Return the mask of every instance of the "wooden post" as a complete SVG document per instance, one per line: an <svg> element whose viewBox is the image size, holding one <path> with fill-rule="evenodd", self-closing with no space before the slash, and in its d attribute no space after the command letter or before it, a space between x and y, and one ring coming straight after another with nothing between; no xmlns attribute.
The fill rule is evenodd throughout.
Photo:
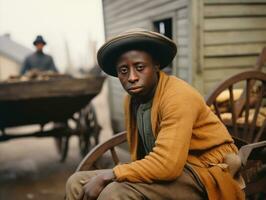
<svg viewBox="0 0 266 200"><path fill-rule="evenodd" d="M188 29L189 35L189 45L188 43L189 49L189 59L190 77L189 82L202 93L204 93L204 87L202 74L203 72L203 64L204 60L203 53L203 29L202 27L204 18L203 17L203 8L204 4L203 0L199 0L197 1L190 0L189 5L189 25Z"/></svg>

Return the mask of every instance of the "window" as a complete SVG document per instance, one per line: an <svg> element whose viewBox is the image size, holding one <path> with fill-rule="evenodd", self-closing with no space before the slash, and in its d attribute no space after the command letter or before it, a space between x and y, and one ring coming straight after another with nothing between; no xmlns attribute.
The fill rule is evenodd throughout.
<svg viewBox="0 0 266 200"><path fill-rule="evenodd" d="M159 20L154 22L154 29L155 31L160 33L172 39L172 19L170 18L166 18L168 19Z"/></svg>
<svg viewBox="0 0 266 200"><path fill-rule="evenodd" d="M160 33L166 36L171 39L172 39L173 35L172 24L172 18L167 18L165 19L164 19L156 21L153 22L154 29L155 31ZM167 73L168 74L172 74L172 64L170 64L170 65L164 68L163 71Z"/></svg>

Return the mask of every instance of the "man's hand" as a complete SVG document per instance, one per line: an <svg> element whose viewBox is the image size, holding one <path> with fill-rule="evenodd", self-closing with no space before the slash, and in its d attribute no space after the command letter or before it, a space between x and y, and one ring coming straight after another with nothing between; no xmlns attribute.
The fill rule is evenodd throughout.
<svg viewBox="0 0 266 200"><path fill-rule="evenodd" d="M83 186L84 192L83 200L93 200L97 199L99 195L106 185L113 181L115 178L115 176L112 169L109 170L104 172L103 172L94 177L87 183Z"/></svg>

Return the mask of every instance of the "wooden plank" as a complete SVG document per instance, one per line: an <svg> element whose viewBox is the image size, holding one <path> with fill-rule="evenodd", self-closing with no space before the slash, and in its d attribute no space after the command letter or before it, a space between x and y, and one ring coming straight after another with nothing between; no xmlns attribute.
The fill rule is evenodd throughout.
<svg viewBox="0 0 266 200"><path fill-rule="evenodd" d="M236 44L240 43L259 42L266 42L266 30L248 30L246 31L236 31L210 32L206 32L204 35L205 46L206 45L225 44Z"/></svg>
<svg viewBox="0 0 266 200"><path fill-rule="evenodd" d="M177 37L188 37L188 19L186 18L187 19L183 18L185 19L179 19L176 21L177 27Z"/></svg>
<svg viewBox="0 0 266 200"><path fill-rule="evenodd" d="M240 18L213 18L205 19L204 22L204 30L208 31L221 30L249 30L262 29L266 29L266 17L256 17L258 18L250 17L244 17Z"/></svg>
<svg viewBox="0 0 266 200"><path fill-rule="evenodd" d="M189 50L188 46L178 46L177 49L177 55L180 56L188 56Z"/></svg>
<svg viewBox="0 0 266 200"><path fill-rule="evenodd" d="M177 40L177 42L176 42L179 47L179 45L182 46L187 46L188 44L188 38L186 37L178 37Z"/></svg>
<svg viewBox="0 0 266 200"><path fill-rule="evenodd" d="M187 3L187 1L181 0L177 1L174 1L170 3L164 4L160 6L156 7L152 9L140 11L132 16L116 19L110 23L110 20L108 23L106 22L110 28L115 29L121 27L126 26L130 24L135 24L136 22L151 18L152 17L155 15L159 15L164 13L169 12L185 7ZM108 17L108 15L106 15L106 18L105 21Z"/></svg>
<svg viewBox="0 0 266 200"><path fill-rule="evenodd" d="M217 56L227 56L254 55L260 53L261 49L266 45L266 43L253 43L249 44L244 44L228 45L210 46L206 46L204 49L204 56L208 56L212 57Z"/></svg>
<svg viewBox="0 0 266 200"><path fill-rule="evenodd" d="M186 29L189 23L188 18L184 18L186 19L178 19L177 22L177 27L180 28L186 27Z"/></svg>
<svg viewBox="0 0 266 200"><path fill-rule="evenodd" d="M180 28L179 30L177 26L177 37L180 37L178 36L183 37L184 37L188 35L188 28Z"/></svg>
<svg viewBox="0 0 266 200"><path fill-rule="evenodd" d="M135 27L140 28L148 29L150 25L150 22L147 20L141 20L143 21L139 21L133 24L128 24L125 26L123 26L115 28L110 27L107 25L106 27L109 31L107 36L107 40L108 39L127 30L137 28Z"/></svg>
<svg viewBox="0 0 266 200"><path fill-rule="evenodd" d="M189 64L188 57L185 57L183 56L181 57L177 57L177 68L188 68L189 66L189 65L188 62Z"/></svg>
<svg viewBox="0 0 266 200"><path fill-rule="evenodd" d="M137 1L133 1L125 2L125 4L121 7L122 6L117 6L113 9L109 10L108 14L108 18L106 20L107 23L112 23L117 20L126 19L124 18L128 19L135 16L135 15L139 15L140 13L144 14L144 11L150 10L163 5L169 3L173 2L173 0L155 0L151 1L143 0L139 0Z"/></svg>
<svg viewBox="0 0 266 200"><path fill-rule="evenodd" d="M263 3L261 4L265 3L265 0L204 0L204 4L234 4L245 3L249 4L256 3Z"/></svg>
<svg viewBox="0 0 266 200"><path fill-rule="evenodd" d="M115 35L116 35L129 29L132 29L137 27L139 28L150 29L154 28L151 25L151 19L144 19L146 20L141 20L136 22L132 24L130 24L130 23L125 26L123 26L115 28L112 27L107 24L106 27L106 28L108 31L106 38L107 36L107 40ZM182 29L181 27L175 28L177 23L177 19L176 21L174 17L172 22L176 24L173 24L173 29L177 30L178 32L177 31L174 35L178 36L174 38L174 39L180 36L182 37L187 35L187 31ZM185 23L180 23L183 24ZM165 16L167 16L166 14Z"/></svg>
<svg viewBox="0 0 266 200"><path fill-rule="evenodd" d="M201 92L205 92L203 90L203 84L204 82L202 77L202 73L201 73L204 66L204 35L205 34L204 29L204 16L203 11L204 13L204 6L202 2L201 4L201 9L200 7L201 12L199 26L199 40L198 44L199 52L198 50L199 58L199 64L198 69L200 69L196 72L198 72L197 77L200 77L200 81L202 89Z"/></svg>
<svg viewBox="0 0 266 200"><path fill-rule="evenodd" d="M251 70L255 64L257 59L257 55L255 56L244 56L226 57L219 57L209 58L205 58L204 63L204 69L211 69L216 68L214 69L223 68L230 68L245 67L249 67Z"/></svg>
<svg viewBox="0 0 266 200"><path fill-rule="evenodd" d="M28 99L34 99L58 97L68 97L81 95L90 95L94 96L100 92L102 87L103 82L105 78L103 77L90 77L86 78L58 78L47 80L33 80L20 82L4 83L0 83L0 100L3 101L23 100Z"/></svg>
<svg viewBox="0 0 266 200"><path fill-rule="evenodd" d="M204 46L204 33L203 28L204 16L203 11L204 13L204 4L203 0L199 0L201 1L190 1L195 5L194 12L194 14L192 11L192 15L191 17L192 19L194 18L194 35L190 34L190 40L194 38L194 44L192 47L195 54L194 58L192 58L194 63L194 67L192 64L192 70L191 68L192 74L191 81L195 88L202 94L204 93L204 84L203 75L204 71L203 70L204 56L203 52ZM193 23L193 20L191 20L190 18L191 23Z"/></svg>
<svg viewBox="0 0 266 200"><path fill-rule="evenodd" d="M242 4L240 5L208 5L204 7L204 16L207 17L231 17L242 16L266 16L266 5L259 5ZM265 3L266 4L266 0Z"/></svg>
<svg viewBox="0 0 266 200"><path fill-rule="evenodd" d="M179 18L176 22L177 26L177 32L176 30L177 34L177 37L188 37L188 23L187 21L189 20L185 19L180 19L179 21Z"/></svg>
<svg viewBox="0 0 266 200"><path fill-rule="evenodd" d="M105 11L110 12L113 10L118 10L115 8L123 8L123 7L128 5L129 3L129 6L132 6L132 4L136 4L137 3L133 1L133 2L130 0L103 0L102 3L103 1L103 6L105 9ZM148 0L138 0L141 1L143 4L145 1L147 2Z"/></svg>
<svg viewBox="0 0 266 200"><path fill-rule="evenodd" d="M240 72L244 71L248 69L247 67L242 67L244 68L228 68L217 70L218 69L209 70L205 70L204 73L203 78L204 76L204 81L208 82L220 80L223 80L234 74L236 74Z"/></svg>
<svg viewBox="0 0 266 200"><path fill-rule="evenodd" d="M213 91L214 88L224 80L230 76L234 74L230 74L231 72L230 71L225 75L218 77L220 76L216 76L215 75L216 79L206 80L204 82L204 94L208 94ZM250 68L243 68L238 71L233 71L232 73L238 73L238 72L247 70ZM215 73L221 73L219 72L221 71L217 72ZM265 68L264 70L266 70Z"/></svg>
<svg viewBox="0 0 266 200"><path fill-rule="evenodd" d="M204 94L206 95L213 91L216 86L217 86L223 81L227 78L229 77L220 77L219 79L215 80L213 80L209 81L205 80L204 85Z"/></svg>
<svg viewBox="0 0 266 200"><path fill-rule="evenodd" d="M179 19L183 19L188 17L188 9L186 8L182 8L184 9L179 9L177 12L177 18Z"/></svg>
<svg viewBox="0 0 266 200"><path fill-rule="evenodd" d="M189 79L189 75L188 68L178 68L177 73L178 73L178 77L186 81L190 80Z"/></svg>
<svg viewBox="0 0 266 200"><path fill-rule="evenodd" d="M221 79L218 80L209 82L205 81L204 84L204 94L206 95L213 91L216 86L223 80Z"/></svg>
<svg viewBox="0 0 266 200"><path fill-rule="evenodd" d="M194 82L197 77L198 79L197 74L201 72L201 59L200 52L202 48L201 43L201 34L202 30L201 25L202 27L201 21L203 17L202 14L203 7L202 1L190 1L189 8L188 6L189 11L189 15L188 22L189 20L188 26L189 36L189 42L188 46L189 50L188 54L189 62L189 83L190 83Z"/></svg>

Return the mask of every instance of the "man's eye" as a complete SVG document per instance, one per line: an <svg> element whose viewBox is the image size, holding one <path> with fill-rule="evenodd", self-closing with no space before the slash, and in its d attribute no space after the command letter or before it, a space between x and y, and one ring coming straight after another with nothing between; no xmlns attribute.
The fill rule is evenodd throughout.
<svg viewBox="0 0 266 200"><path fill-rule="evenodd" d="M139 71L143 70L144 66L142 65L138 65L137 64L136 69Z"/></svg>
<svg viewBox="0 0 266 200"><path fill-rule="evenodd" d="M128 69L124 67L122 68L120 68L119 71L121 74L126 74L128 71Z"/></svg>

